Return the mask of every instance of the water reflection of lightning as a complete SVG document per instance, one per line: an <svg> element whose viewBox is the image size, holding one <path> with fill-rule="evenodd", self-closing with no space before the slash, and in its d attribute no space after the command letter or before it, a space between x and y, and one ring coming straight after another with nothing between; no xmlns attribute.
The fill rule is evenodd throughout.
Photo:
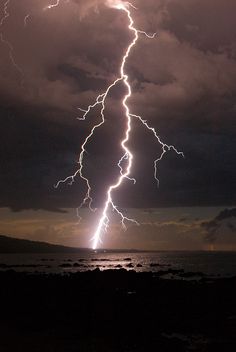
<svg viewBox="0 0 236 352"><path fill-rule="evenodd" d="M92 207L91 188L89 179L84 176L83 171L83 163L84 155L86 152L86 146L97 128L104 124L105 120L104 112L106 105L106 100L112 88L122 81L126 87L127 93L124 97L122 102L126 118L126 127L124 139L122 140L120 144L123 151L123 155L117 164L120 170L120 174L116 183L108 187L106 194L106 199L98 225L92 240L93 244L93 249L96 249L101 239L101 234L108 229L109 223L109 217L108 213L110 209L120 215L122 227L126 230L126 222L131 222L138 225L137 221L126 216L122 213L114 203L112 197L113 191L119 188L125 179L132 180L135 184L135 179L130 177L133 159L133 155L126 144L130 138L130 134L132 127L131 121L135 118L139 120L147 129L151 131L161 146L162 150L160 157L154 161L154 176L159 185L159 181L157 175L157 164L163 157L166 152L172 149L178 154L183 156L183 153L178 151L174 146L163 143L154 128L150 127L146 121L140 116L131 114L128 104L128 100L132 94L131 86L129 82L129 77L125 71L125 65L132 49L139 38L139 34L143 34L150 38L154 38L155 35L149 35L145 32L137 29L134 26L134 21L131 14L130 7L136 8L132 4L118 0L108 0L107 5L111 7L125 12L129 20L128 29L133 33L134 37L123 56L120 68L120 77L115 80L107 89L105 93L101 94L96 98L95 102L86 109L78 109L84 113L80 120L85 120L90 111L96 107L101 106L100 112L101 120L98 124L94 125L89 134L82 145L78 163L79 167L75 174L57 183L56 187L65 182L72 184L76 176L78 175L87 183L87 191L84 199L80 207L88 202L90 209L94 210ZM60 0L54 5L50 5L51 7L59 5Z"/></svg>

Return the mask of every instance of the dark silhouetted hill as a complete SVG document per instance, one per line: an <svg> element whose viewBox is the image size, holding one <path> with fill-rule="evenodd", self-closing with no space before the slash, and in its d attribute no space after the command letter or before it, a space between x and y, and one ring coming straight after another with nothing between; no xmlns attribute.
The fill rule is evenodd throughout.
<svg viewBox="0 0 236 352"><path fill-rule="evenodd" d="M84 252L89 250L87 249L76 248L70 247L66 247L66 246L50 244L45 242L40 242L22 239L18 239L14 238L8 236L0 235L0 253L71 253Z"/></svg>

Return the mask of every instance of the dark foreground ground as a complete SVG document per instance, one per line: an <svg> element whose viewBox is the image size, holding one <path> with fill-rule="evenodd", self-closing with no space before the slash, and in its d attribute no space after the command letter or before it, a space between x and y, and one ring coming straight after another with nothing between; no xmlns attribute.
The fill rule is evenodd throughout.
<svg viewBox="0 0 236 352"><path fill-rule="evenodd" d="M157 351L161 352L196 351L236 351L236 278L211 280L203 279L199 281L167 280L156 277L151 273L137 273L123 270L100 272L96 270L92 272L73 274L68 276L20 274L10 271L0 274L0 352L85 352L106 352Z"/></svg>

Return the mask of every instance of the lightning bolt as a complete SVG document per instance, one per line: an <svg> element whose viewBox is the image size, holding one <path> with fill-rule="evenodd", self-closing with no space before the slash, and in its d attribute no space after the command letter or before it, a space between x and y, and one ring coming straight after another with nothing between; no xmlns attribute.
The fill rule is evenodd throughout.
<svg viewBox="0 0 236 352"><path fill-rule="evenodd" d="M59 6L61 2L61 0L57 0L53 3L51 3L46 6L41 10L45 11L50 10ZM31 14L27 14L24 18L24 27L27 27L28 22L31 17Z"/></svg>
<svg viewBox="0 0 236 352"><path fill-rule="evenodd" d="M157 141L161 146L162 150L161 154L154 162L154 177L159 186L159 181L157 175L157 166L164 156L166 152L172 150L179 155L184 156L182 152L180 152L173 146L162 142L155 129L148 124L142 117L131 113L128 103L129 98L132 96L132 91L128 75L125 70L126 64L132 49L137 43L140 34L143 34L149 38L154 38L156 34L150 35L143 31L135 28L130 8L136 9L131 3L118 0L108 0L107 5L118 10L125 12L129 22L128 25L128 30L133 33L133 39L128 46L122 59L120 69L120 76L115 80L111 84L103 94L98 95L94 103L89 105L87 109L78 108L83 114L79 120L85 120L88 114L95 108L100 106L100 115L101 119L99 123L93 126L90 132L82 145L78 163L79 167L73 175L59 181L54 187L58 187L61 183L69 183L71 186L77 176L84 180L87 186L87 192L79 208L88 203L90 210L96 211L92 207L91 186L88 178L86 178L83 172L84 165L83 164L86 147L90 140L93 136L96 129L102 126L105 122L105 118L104 114L106 106L106 100L112 88L116 86L118 83L123 82L127 90L122 102L126 119L126 126L124 138L120 143L120 145L123 151L123 155L117 165L120 171L119 176L116 182L108 187L106 194L106 200L94 235L91 240L93 249L96 249L101 241L102 233L106 232L109 226L109 210L112 210L117 213L121 220L121 223L124 230L126 229L126 222L131 222L137 225L139 225L137 221L124 215L114 203L112 197L113 192L121 186L125 179L135 182L137 181L135 179L130 177L134 157L127 145L127 144L130 139L130 135L132 128L132 119L137 119L153 134ZM57 3L53 5L49 5L48 9L59 5L60 1L57 1Z"/></svg>
<svg viewBox="0 0 236 352"><path fill-rule="evenodd" d="M0 31L0 39L3 44L8 48L9 58L11 62L14 67L19 73L21 77L21 85L23 85L24 81L24 75L22 70L17 63L14 56L14 50L13 46L4 36L2 30L1 30ZM10 4L10 0L8 0L4 3L3 8L3 15L1 19L0 20L0 30L2 28L6 20L10 17L9 8Z"/></svg>
<svg viewBox="0 0 236 352"><path fill-rule="evenodd" d="M130 8L135 9L137 8L131 3L120 0L107 0L106 4L110 7L122 11L126 14L128 21L127 29L133 34L133 38L127 48L121 61L120 70L120 76L110 84L104 93L98 95L94 103L89 105L87 109L77 108L83 113L79 120L85 120L91 111L100 106L100 122L94 125L85 139L81 147L81 151L79 155L78 164L78 168L74 174L60 181L55 185L56 189L60 184L65 183L72 185L78 175L86 184L87 188L85 196L77 211L80 220L79 209L87 203L91 211L97 211L92 206L91 187L89 179L84 174L84 157L86 153L86 147L97 129L105 123L105 112L107 99L112 89L119 83L123 83L126 88L127 92L124 96L122 103L126 120L126 126L124 136L120 143L123 154L117 164L120 172L116 182L108 187L106 194L106 198L96 230L91 240L93 249L96 249L101 241L102 234L107 231L109 224L109 210L114 211L121 219L122 228L126 231L126 222L130 222L134 224L139 225L137 221L124 215L114 202L112 196L114 191L120 187L126 179L134 183L137 181L130 176L134 157L127 145L130 139L130 134L132 130L132 120L137 119L147 129L151 132L161 147L161 154L154 162L154 177L159 186L159 182L157 174L158 164L163 158L168 151L172 150L177 154L183 156L183 153L178 151L173 145L169 145L163 142L154 128L149 125L147 121L140 116L131 113L128 103L129 98L132 96L132 90L128 75L125 70L127 61L133 48L136 44L139 38L140 34L144 35L149 38L153 39L156 34L150 35L143 31L138 29L134 26L134 22ZM0 31L0 40L9 48L9 56L12 63L17 70L23 75L22 71L14 59L14 49L10 42L4 38L3 33ZM4 24L10 15L9 10L10 0L6 0L3 9L3 16L0 20L0 29ZM61 0L57 0L43 8L43 10L50 10L61 5ZM31 14L27 14L24 19L24 25L26 26ZM63 1L68 2L68 0Z"/></svg>
<svg viewBox="0 0 236 352"><path fill-rule="evenodd" d="M31 16L32 15L28 14L24 17L24 27L26 27Z"/></svg>
<svg viewBox="0 0 236 352"><path fill-rule="evenodd" d="M15 59L14 52L14 48L10 41L7 40L3 34L2 30L1 30L5 22L10 16L9 7L11 3L11 0L6 0L4 4L3 5L3 15L0 19L0 41L8 48L9 58L11 62L14 67L19 73L21 77L21 84L23 87L24 83L24 73L20 66L18 64ZM55 3L52 3L43 8L43 10L49 10L60 5L61 1L62 0L56 0ZM27 27L28 22L31 16L30 14L26 14L24 18L24 27ZM63 1L67 2L70 0L65 0Z"/></svg>
<svg viewBox="0 0 236 352"><path fill-rule="evenodd" d="M44 10L49 10L53 8L58 7L60 4L61 0L56 0L55 3L50 4L45 7L44 6Z"/></svg>
<svg viewBox="0 0 236 352"><path fill-rule="evenodd" d="M50 10L59 6L61 2L61 0L55 0L55 2L53 3L51 3L46 6L41 10L45 11ZM31 16L32 15L28 14L24 17L24 26L26 27ZM67 2L70 0L65 0L63 1Z"/></svg>
<svg viewBox="0 0 236 352"><path fill-rule="evenodd" d="M10 5L10 0L7 0L3 5L3 16L0 21L0 27L2 26L5 21L10 15L8 11L9 3Z"/></svg>

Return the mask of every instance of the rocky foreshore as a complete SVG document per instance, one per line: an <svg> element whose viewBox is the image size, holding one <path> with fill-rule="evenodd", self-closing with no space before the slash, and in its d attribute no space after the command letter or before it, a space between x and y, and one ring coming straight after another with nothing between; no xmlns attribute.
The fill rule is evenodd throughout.
<svg viewBox="0 0 236 352"><path fill-rule="evenodd" d="M218 279L210 279L203 276L199 280L162 279L160 275L152 273L139 273L122 269L101 271L97 269L92 271L64 275L20 273L10 270L0 273L0 352L7 352L88 352L106 352L157 351L161 352L196 351L236 351L236 278ZM187 278L189 273L184 273L183 277Z"/></svg>

